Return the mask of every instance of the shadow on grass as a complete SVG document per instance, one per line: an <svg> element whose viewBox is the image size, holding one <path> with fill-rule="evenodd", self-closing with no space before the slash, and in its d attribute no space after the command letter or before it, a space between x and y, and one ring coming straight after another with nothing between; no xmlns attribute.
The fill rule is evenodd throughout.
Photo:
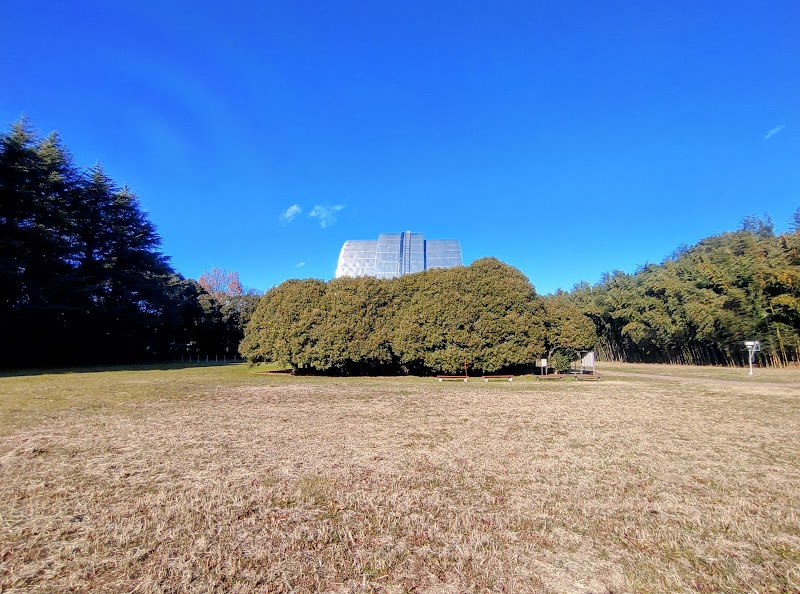
<svg viewBox="0 0 800 594"><path fill-rule="evenodd" d="M90 373L116 371L143 371L176 370L193 368L222 367L245 364L245 360L238 359L226 361L170 362L102 365L46 368L47 367L11 369L0 369L0 377L17 377L53 374Z"/></svg>

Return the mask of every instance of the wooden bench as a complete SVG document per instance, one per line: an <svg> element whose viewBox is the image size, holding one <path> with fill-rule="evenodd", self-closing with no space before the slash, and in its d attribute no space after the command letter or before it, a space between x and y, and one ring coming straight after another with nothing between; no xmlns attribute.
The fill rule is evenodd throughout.
<svg viewBox="0 0 800 594"><path fill-rule="evenodd" d="M437 378L439 382L446 381L457 380L467 382L468 378L466 376L444 375L438 375Z"/></svg>
<svg viewBox="0 0 800 594"><path fill-rule="evenodd" d="M596 381L601 379L601 376L594 374L577 374L576 376L575 374L575 379L579 381Z"/></svg>
<svg viewBox="0 0 800 594"><path fill-rule="evenodd" d="M550 375L534 375L534 377L538 380L561 380L563 379L563 375L557 374L554 374Z"/></svg>
<svg viewBox="0 0 800 594"><path fill-rule="evenodd" d="M485 375L481 377L485 383L491 380L504 380L509 382L513 381L513 375Z"/></svg>

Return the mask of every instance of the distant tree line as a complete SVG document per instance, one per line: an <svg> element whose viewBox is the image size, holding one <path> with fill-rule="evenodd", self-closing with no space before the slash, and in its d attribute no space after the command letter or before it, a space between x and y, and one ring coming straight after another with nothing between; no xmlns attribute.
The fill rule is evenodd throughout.
<svg viewBox="0 0 800 594"><path fill-rule="evenodd" d="M798 209L792 231L776 236L772 221L750 216L739 230L704 239L692 247L682 247L660 264L648 264L632 274L617 271L607 275L596 285L581 283L571 291L540 297L522 273L494 259L479 260L467 267L430 271L389 280L341 278L326 283L318 280L291 280L271 290L263 298L246 330L241 352L250 362L274 362L290 365L294 370L342 373L461 373L465 361L475 373L529 367L543 356L561 370L582 351L594 348L601 359L618 361L732 365L746 364L745 340L760 340L759 363L775 366L797 363L800 355L800 213Z"/></svg>
<svg viewBox="0 0 800 594"><path fill-rule="evenodd" d="M760 340L762 351L758 359L765 365L779 366L797 362L800 355L800 212L794 214L793 231L776 235L771 220L752 217L746 219L741 229L704 239L692 247L682 247L660 264L649 264L632 274L617 272L606 275L597 285L579 284L569 294L560 294L594 321L598 334L598 352L605 360L724 365L742 365L748 360L743 340Z"/></svg>
<svg viewBox="0 0 800 594"><path fill-rule="evenodd" d="M527 278L518 270L492 258L484 258L467 267L433 270L388 280L369 278L340 278L325 282L317 280L289 280L267 292L262 298L247 327L240 351L251 362L274 362L290 366L297 372L312 371L346 374L388 373L463 373L465 362L471 372L494 372L533 365L540 357L559 352L569 353L567 361L579 350L591 348L595 341L594 325L572 303L561 297L550 299L539 297Z"/></svg>
<svg viewBox="0 0 800 594"><path fill-rule="evenodd" d="M184 356L204 354L234 356L254 300L241 289L223 297L176 273L160 250L160 238L129 188L116 186L99 165L86 169L77 167L56 133L41 139L23 119L0 136L0 367L39 366L170 360Z"/></svg>
<svg viewBox="0 0 800 594"><path fill-rule="evenodd" d="M160 249L160 238L129 187L118 187L99 166L78 168L56 133L41 139L23 119L0 136L0 367L41 366L172 360L202 355L230 357L238 351L251 362L277 362L301 371L349 374L384 373L461 373L465 363L473 373L528 368L543 356L561 370L582 351L594 348L606 360L736 365L746 362L743 340L761 341L761 363L778 366L797 362L800 355L800 209L795 213L792 231L776 235L771 221L751 216L740 230L708 238L678 250L660 264L649 264L632 274L612 272L595 285L583 283L568 291L540 297L523 273L490 257L466 267L428 271L395 279L351 278L287 281L262 296L241 286L237 273L215 268L195 281L178 275Z"/></svg>

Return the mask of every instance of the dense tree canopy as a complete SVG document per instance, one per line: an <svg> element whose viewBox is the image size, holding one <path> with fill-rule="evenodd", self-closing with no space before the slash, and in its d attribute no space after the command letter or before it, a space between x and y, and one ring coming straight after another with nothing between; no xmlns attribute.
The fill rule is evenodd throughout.
<svg viewBox="0 0 800 594"><path fill-rule="evenodd" d="M266 361L287 364L298 370L334 371L344 373L403 372L424 373L456 373L462 371L465 363L474 371L492 372L507 368L532 364L546 349L545 305L526 277L517 270L494 259L485 258L467 267L427 271L390 280L367 278L339 278L326 283L316 280L288 281L266 293L247 328L241 351L252 362ZM565 346L580 348L592 341L587 339L579 345L567 340ZM591 323L576 310L576 315L592 328Z"/></svg>
<svg viewBox="0 0 800 594"><path fill-rule="evenodd" d="M80 169L55 133L41 139L23 119L0 137L0 366L23 366L170 359L188 355L235 355L237 348L251 361L283 362L297 369L342 373L410 372L415 373L460 373L465 363L474 371L492 372L531 364L540 357L558 357L562 362L596 345L601 357L615 360L739 365L745 361L744 339L761 341L761 362L781 366L800 358L800 209L795 213L792 230L776 236L771 221L750 216L739 230L704 239L693 247L683 247L660 264L650 264L631 274L613 271L595 285L579 284L571 292L540 297L521 272L489 257L466 267L429 271L390 280L355 278L287 281L262 296L243 287L236 273L214 268L196 282L177 275L160 249L160 238L130 188L117 186L99 165Z"/></svg>
<svg viewBox="0 0 800 594"><path fill-rule="evenodd" d="M590 318L571 302L568 295L559 291L558 293L545 297L545 312L544 317L546 354L549 359L557 352L561 352L568 363L578 358L581 351L591 350L595 345L597 338L596 329Z"/></svg>
<svg viewBox="0 0 800 594"><path fill-rule="evenodd" d="M800 354L800 209L791 231L776 236L771 221L748 217L740 230L704 239L694 246L681 248L662 263L646 265L635 273L612 272L596 285L582 283L569 292L539 298L526 278L518 271L493 259L479 260L468 267L422 273L388 281L369 279L338 279L327 284L320 281L290 281L268 293L256 314L241 348L250 361L278 361L302 369L350 371L384 369L403 369L420 373L461 371L465 360L472 369L487 372L534 362L539 355L566 360L596 345L600 357L613 360L707 364L744 364L747 355L742 341L752 339L762 342L761 364L782 365L797 361Z"/></svg>
<svg viewBox="0 0 800 594"><path fill-rule="evenodd" d="M130 189L117 187L99 165L86 170L77 167L56 133L40 139L24 119L0 136L0 323L3 339L0 343L0 365L23 366L166 359L182 354L219 353L225 326L219 308L201 286L176 274L160 250L160 238ZM238 336L229 342L230 355L234 354Z"/></svg>
<svg viewBox="0 0 800 594"><path fill-rule="evenodd" d="M795 215L794 231L776 236L771 221L750 217L740 230L704 239L694 246L682 248L658 265L647 265L632 275L614 271L595 286L584 284L575 287L569 297L573 304L594 321L599 337L599 351L604 358L632 361L708 364L742 364L747 356L742 342L749 339L760 340L762 347L761 362L773 365L783 365L798 359L800 347L800 210Z"/></svg>
<svg viewBox="0 0 800 594"><path fill-rule="evenodd" d="M396 290L396 310L391 319L392 332L391 339L392 346L401 363L411 369L452 372L462 369L465 362L477 370L492 372L507 367L532 363L543 351L542 303L527 278L517 270L494 259L484 258L467 267L432 271L395 280Z"/></svg>
<svg viewBox="0 0 800 594"><path fill-rule="evenodd" d="M215 267L210 271L205 271L198 280L199 285L208 293L200 299L211 302L208 307L213 306L218 309L218 313L221 317L222 329L219 337L220 343L214 352L238 353L238 346L244 335L244 330L260 298L260 292L251 288L246 288L241 282L237 271L229 271L219 267Z"/></svg>

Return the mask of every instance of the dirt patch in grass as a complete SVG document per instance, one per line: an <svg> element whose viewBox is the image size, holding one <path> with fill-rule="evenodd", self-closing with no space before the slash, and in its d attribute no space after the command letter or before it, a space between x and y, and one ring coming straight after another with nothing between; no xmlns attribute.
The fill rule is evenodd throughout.
<svg viewBox="0 0 800 594"><path fill-rule="evenodd" d="M306 379L211 375L195 379L197 397L145 398L105 407L63 409L35 425L28 423L0 439L0 587L3 591L272 592L792 592L800 590L800 451L800 405L796 389L623 381L490 384L444 384L420 379Z"/></svg>
<svg viewBox="0 0 800 594"><path fill-rule="evenodd" d="M751 379L743 381L723 378L682 376L675 374L671 375L651 374L636 372L606 371L604 373L606 377L625 378L634 378L652 380L658 380L675 381L684 383L707 384L711 383L729 386L757 386L763 388L800 388L800 382L768 382L762 381L756 382Z"/></svg>
<svg viewBox="0 0 800 594"><path fill-rule="evenodd" d="M771 386L781 384L786 384L793 387L800 387L800 369L795 365L784 368L770 368L754 367L754 376L748 376L749 367L696 366L691 365L650 364L603 362L598 364L597 369L601 374L623 376L643 376L656 379L661 378L669 378L682 381L713 380L742 383L751 386Z"/></svg>

